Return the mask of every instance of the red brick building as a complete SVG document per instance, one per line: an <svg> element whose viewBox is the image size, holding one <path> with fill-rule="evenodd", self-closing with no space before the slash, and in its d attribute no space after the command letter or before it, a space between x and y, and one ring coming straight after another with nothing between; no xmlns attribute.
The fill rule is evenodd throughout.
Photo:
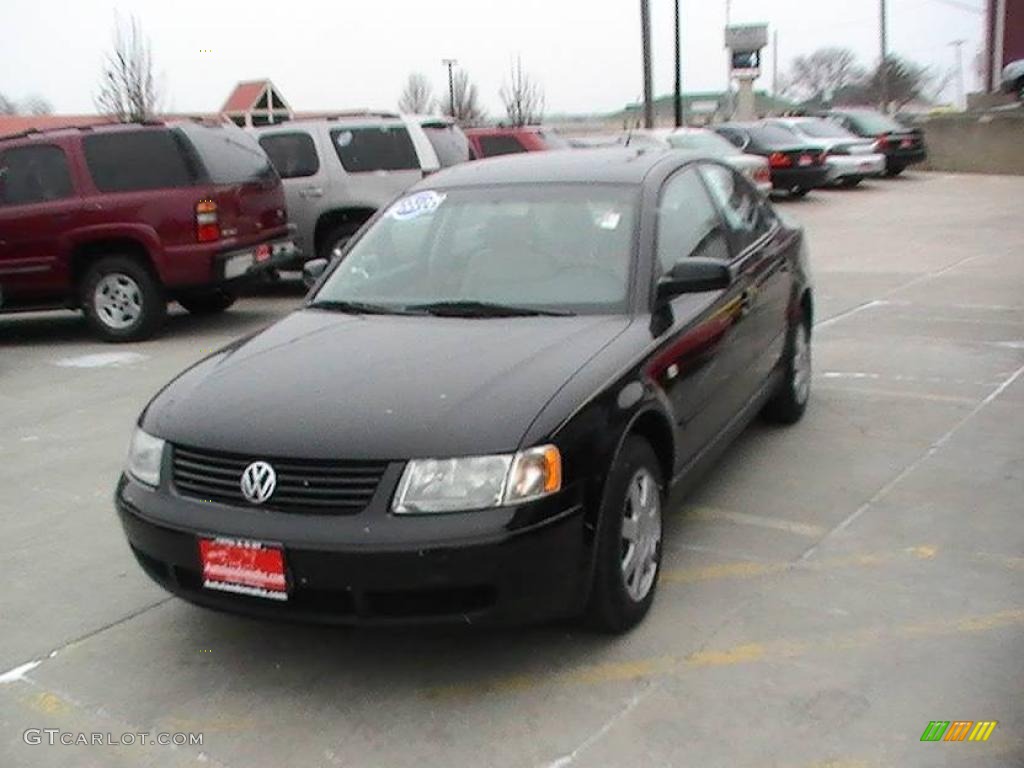
<svg viewBox="0 0 1024 768"><path fill-rule="evenodd" d="M988 0L987 10L986 41L985 89L991 92L999 89L1001 72L1004 67L1013 61L1024 58L1024 0Z"/></svg>

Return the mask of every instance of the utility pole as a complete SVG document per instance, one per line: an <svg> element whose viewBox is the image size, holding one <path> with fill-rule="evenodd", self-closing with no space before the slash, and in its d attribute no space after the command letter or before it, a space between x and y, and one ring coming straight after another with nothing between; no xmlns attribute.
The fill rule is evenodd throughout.
<svg viewBox="0 0 1024 768"><path fill-rule="evenodd" d="M724 100L725 104L725 113L724 118L727 120L731 119L733 110L732 103L732 93L731 89L732 69L731 50L727 49L727 57L726 76ZM731 0L725 0L725 24L726 30L730 26L731 20Z"/></svg>
<svg viewBox="0 0 1024 768"><path fill-rule="evenodd" d="M675 76L674 109L675 125L677 128L683 125L682 87L681 62L681 23L680 0L675 0L674 6L675 16L675 25L674 29L675 33Z"/></svg>
<svg viewBox="0 0 1024 768"><path fill-rule="evenodd" d="M772 93L773 99L778 100L778 31L773 29L772 55L773 59L772 68Z"/></svg>
<svg viewBox="0 0 1024 768"><path fill-rule="evenodd" d="M450 103L449 115L455 118L454 89L453 68L457 63L457 59L442 59L442 63L448 68L448 75Z"/></svg>
<svg viewBox="0 0 1024 768"><path fill-rule="evenodd" d="M886 0L880 0L880 49L881 57L879 73L880 77L881 103L882 112L887 114L889 109L889 79L887 45L887 23Z"/></svg>
<svg viewBox="0 0 1024 768"><path fill-rule="evenodd" d="M965 91L963 67L962 54L962 46L967 40L959 39L949 43L955 48L955 71L957 86L957 109L962 110L966 110L965 97Z"/></svg>
<svg viewBox="0 0 1024 768"><path fill-rule="evenodd" d="M651 57L651 30L649 0L640 0L642 41L644 108L644 128L649 129L654 127L653 106L653 81Z"/></svg>

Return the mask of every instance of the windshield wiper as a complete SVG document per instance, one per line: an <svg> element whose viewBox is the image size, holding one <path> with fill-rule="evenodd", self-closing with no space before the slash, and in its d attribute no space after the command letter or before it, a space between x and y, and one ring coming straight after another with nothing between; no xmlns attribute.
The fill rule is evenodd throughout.
<svg viewBox="0 0 1024 768"><path fill-rule="evenodd" d="M523 307L483 301L440 301L429 303L409 305L406 309L423 312L437 316L466 317L560 316L570 316L575 313L567 311Z"/></svg>
<svg viewBox="0 0 1024 768"><path fill-rule="evenodd" d="M308 303L309 308L352 314L411 314L400 306L392 306L354 301L321 300Z"/></svg>

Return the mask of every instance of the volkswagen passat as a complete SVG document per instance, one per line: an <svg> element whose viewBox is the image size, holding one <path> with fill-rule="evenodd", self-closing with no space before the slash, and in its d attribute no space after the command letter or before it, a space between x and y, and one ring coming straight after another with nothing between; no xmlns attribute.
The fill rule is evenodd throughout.
<svg viewBox="0 0 1024 768"><path fill-rule="evenodd" d="M301 310L197 363L159 392L140 417L115 502L132 549L146 573L170 591L204 606L252 614L345 622L534 620L583 614L604 630L624 631L644 617L656 592L661 556L663 510L670 490L683 488L760 410L781 423L799 420L809 397L812 299L802 231L780 218L749 182L723 163L681 153L624 149L547 153L468 164L431 176L374 218L332 264L309 262L306 276L317 281Z"/></svg>

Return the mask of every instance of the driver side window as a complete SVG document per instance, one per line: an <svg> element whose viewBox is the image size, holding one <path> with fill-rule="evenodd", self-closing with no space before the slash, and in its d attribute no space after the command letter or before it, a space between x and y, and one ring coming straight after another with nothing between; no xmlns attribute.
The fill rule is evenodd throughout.
<svg viewBox="0 0 1024 768"><path fill-rule="evenodd" d="M700 170L707 182L713 196L729 226L733 238L734 252L738 255L758 240L770 230L772 221L765 213L766 209L761 197L754 187L733 170L719 165L703 164Z"/></svg>
<svg viewBox="0 0 1024 768"><path fill-rule="evenodd" d="M690 257L704 257L728 260L730 256L728 245L720 218L697 171L690 166L677 173L667 181L662 190L658 206L656 252L661 274L668 272L677 262Z"/></svg>

